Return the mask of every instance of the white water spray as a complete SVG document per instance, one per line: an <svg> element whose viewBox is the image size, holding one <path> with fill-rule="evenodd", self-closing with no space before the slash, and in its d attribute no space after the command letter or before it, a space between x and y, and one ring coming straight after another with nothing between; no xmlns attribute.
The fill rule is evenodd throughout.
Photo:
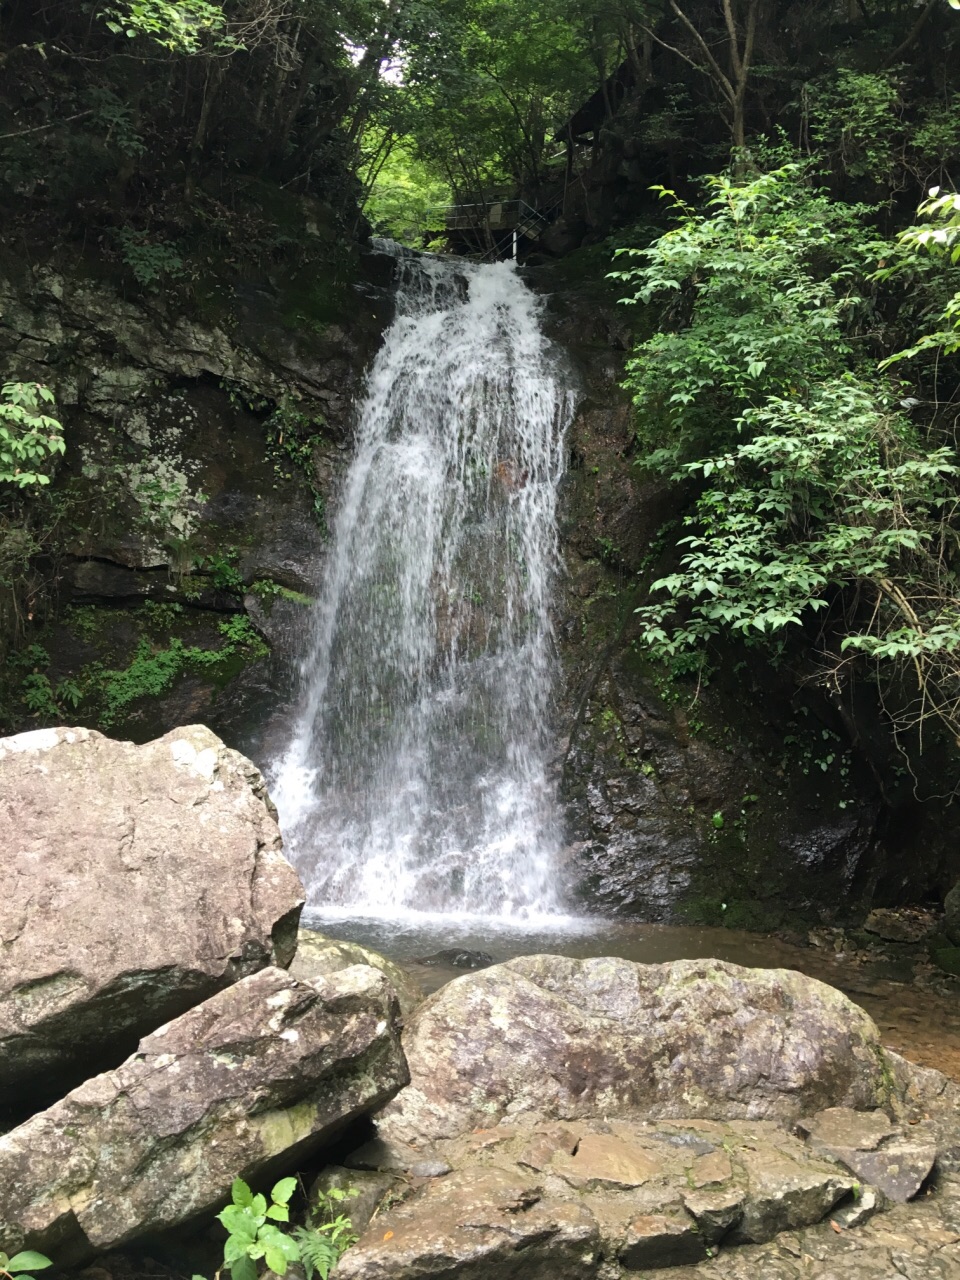
<svg viewBox="0 0 960 1280"><path fill-rule="evenodd" d="M356 447L334 526L328 567L313 621L313 645L303 667L303 699L291 746L272 772L271 790L282 818L288 850L307 886L311 906L384 916L423 911L527 918L560 913L556 861L561 835L548 763L554 656L549 606L557 565L556 500L573 397L539 325L538 302L510 264L477 265L412 255L399 258L398 312L369 376Z"/></svg>

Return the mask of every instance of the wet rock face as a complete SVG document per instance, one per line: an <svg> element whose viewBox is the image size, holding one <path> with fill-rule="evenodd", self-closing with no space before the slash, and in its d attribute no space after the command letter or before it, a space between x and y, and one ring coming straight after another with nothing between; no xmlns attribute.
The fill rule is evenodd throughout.
<svg viewBox="0 0 960 1280"><path fill-rule="evenodd" d="M0 869L5 895L0 935L0 1102L16 1109L76 1082L86 1069L121 1060L140 1035L241 978L267 966L291 963L303 893L298 877L282 855L279 829L258 770L203 726L191 726L139 747L83 729L48 729L0 740Z"/></svg>
<svg viewBox="0 0 960 1280"><path fill-rule="evenodd" d="M387 288L372 285L374 255L362 255L354 283L336 283L334 268L309 282L273 277L278 283L217 288L215 298L178 307L171 296L131 299L105 282L11 259L0 261L0 375L47 384L54 391L67 448L53 485L72 513L57 532L55 596L39 596L34 616L48 624L37 639L50 656L49 676L54 685L99 661L110 670L127 668L145 631L153 649L172 639L213 650L223 644L216 629L226 613L245 610L274 653L237 671L183 675L173 690L153 693L109 723L141 741L175 725L201 719L263 759L274 744L258 751L273 711L290 696L291 673L303 640L304 604L277 592L313 595L325 551L323 509L339 478L363 370L387 320ZM183 612L157 636L143 605L175 606ZM10 698L13 729L30 722L15 687ZM79 710L95 728L107 723L88 697ZM218 563L243 579L227 590L214 569ZM65 605L87 611L86 624L74 627Z"/></svg>
<svg viewBox="0 0 960 1280"><path fill-rule="evenodd" d="M944 929L948 936L955 944L960 945L960 881L958 881L946 896L944 900Z"/></svg>
<svg viewBox="0 0 960 1280"><path fill-rule="evenodd" d="M397 1033L398 1005L386 977L368 966L353 966L309 985L274 967L250 976L144 1038L136 1053L115 1070L92 1078L56 1104L0 1138L0 1233L11 1253L25 1241L66 1264L211 1212L237 1176L250 1180L281 1163L288 1168L360 1114L388 1100L408 1079Z"/></svg>
<svg viewBox="0 0 960 1280"><path fill-rule="evenodd" d="M522 957L452 982L421 1005L404 1036L412 1084L384 1113L379 1123L383 1136L409 1142L449 1138L514 1117L566 1119L611 1115L636 1106L657 1117L772 1118L788 1121L830 1106L875 1107L883 1103L890 1088L877 1028L863 1011L831 987L788 970L751 970L716 961L682 961L658 966L613 959L574 960L555 956Z"/></svg>
<svg viewBox="0 0 960 1280"><path fill-rule="evenodd" d="M573 299L567 310L589 317L580 336L570 322L557 328L582 371L584 399L569 436L569 466L561 496L561 534L565 566L557 607L557 636L562 669L558 762L569 837L566 872L571 895L592 909L650 919L690 918L710 925L733 919L741 927L775 927L787 917L850 900L877 860L879 798L868 770L845 749L846 731L829 705L810 697L799 712L791 679L731 650L703 680L678 659L675 671L646 661L634 609L646 602L649 582L673 570L663 550L683 505L683 493L634 466L633 421L627 398L615 388L622 358L615 348L628 340L611 317L605 334L590 320L599 310L591 300Z"/></svg>

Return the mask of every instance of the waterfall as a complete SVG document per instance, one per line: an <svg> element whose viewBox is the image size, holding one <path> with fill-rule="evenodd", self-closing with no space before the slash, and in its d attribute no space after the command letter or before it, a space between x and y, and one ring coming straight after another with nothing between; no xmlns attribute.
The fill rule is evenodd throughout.
<svg viewBox="0 0 960 1280"><path fill-rule="evenodd" d="M355 448L334 524L326 576L312 620L312 643L302 670L302 698L291 743L270 777L290 856L303 876L311 906L386 916L422 911L529 918L561 912L556 863L561 836L549 763L554 654L549 602L558 564L556 501L573 398L555 353L539 327L539 303L509 262L483 265L406 253L398 258L397 313L368 377Z"/></svg>

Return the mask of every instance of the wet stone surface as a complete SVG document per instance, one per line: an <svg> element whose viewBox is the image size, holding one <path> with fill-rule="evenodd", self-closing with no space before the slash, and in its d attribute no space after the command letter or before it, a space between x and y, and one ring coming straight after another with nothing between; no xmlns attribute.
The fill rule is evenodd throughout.
<svg viewBox="0 0 960 1280"><path fill-rule="evenodd" d="M422 1163L442 1162L452 1170L445 1177L416 1177L416 1166L399 1159L395 1144L381 1144L384 1165L408 1164L406 1176L398 1174L399 1202L378 1212L358 1244L341 1261L337 1275L348 1280L413 1280L440 1275L459 1278L506 1277L584 1278L601 1274L600 1267L625 1275L704 1261L721 1242L758 1243L816 1222L856 1191L856 1179L835 1163L820 1159L800 1140L772 1122L650 1122L639 1117L514 1127L506 1124L421 1148ZM361 1162L369 1167L377 1149L369 1143Z"/></svg>
<svg viewBox="0 0 960 1280"><path fill-rule="evenodd" d="M627 1280L635 1276L679 1280L960 1280L960 1110L956 1086L939 1075L896 1060L894 1066L903 1076L893 1110L829 1107L790 1125L773 1120L653 1119L640 1108L601 1118L551 1120L518 1115L448 1140L370 1141L345 1163L394 1178L357 1244L339 1263L338 1280ZM419 1169L436 1165L448 1171L442 1176L419 1176ZM876 1169L877 1182L870 1182L854 1166Z"/></svg>
<svg viewBox="0 0 960 1280"><path fill-rule="evenodd" d="M935 1192L891 1209L854 1228L844 1227L840 1211L818 1225L781 1235L764 1245L721 1250L718 1256L696 1266L647 1273L665 1280L960 1280L960 1175L944 1175ZM601 1280L609 1280L601 1270Z"/></svg>
<svg viewBox="0 0 960 1280"><path fill-rule="evenodd" d="M860 1178L894 1202L903 1203L915 1196L932 1172L937 1155L936 1137L929 1123L919 1121L905 1132L898 1130L881 1112L863 1113L844 1108L831 1108L820 1113L802 1126L814 1151L828 1159L835 1159Z"/></svg>

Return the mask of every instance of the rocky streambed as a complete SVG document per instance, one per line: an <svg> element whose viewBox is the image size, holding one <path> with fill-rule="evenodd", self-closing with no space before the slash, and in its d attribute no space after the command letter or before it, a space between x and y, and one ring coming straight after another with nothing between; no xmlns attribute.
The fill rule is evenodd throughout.
<svg viewBox="0 0 960 1280"><path fill-rule="evenodd" d="M256 769L200 725L136 748L84 730L53 729L0 741L0 853L7 890L0 953L0 1078L7 1130L0 1139L0 1249L41 1248L63 1269L89 1277L213 1272L221 1244L210 1229L237 1176L260 1188L286 1173L300 1175L299 1216L332 1187L358 1190L348 1207L359 1240L339 1262L336 1276L356 1280L610 1280L661 1274L691 1280L763 1276L765 1280L960 1277L960 1085L889 1050L871 1017L835 988L791 969L758 970L711 958L647 964L611 957L523 956L459 977L424 999L409 974L360 946L295 932L303 891L282 854L273 810Z"/></svg>

